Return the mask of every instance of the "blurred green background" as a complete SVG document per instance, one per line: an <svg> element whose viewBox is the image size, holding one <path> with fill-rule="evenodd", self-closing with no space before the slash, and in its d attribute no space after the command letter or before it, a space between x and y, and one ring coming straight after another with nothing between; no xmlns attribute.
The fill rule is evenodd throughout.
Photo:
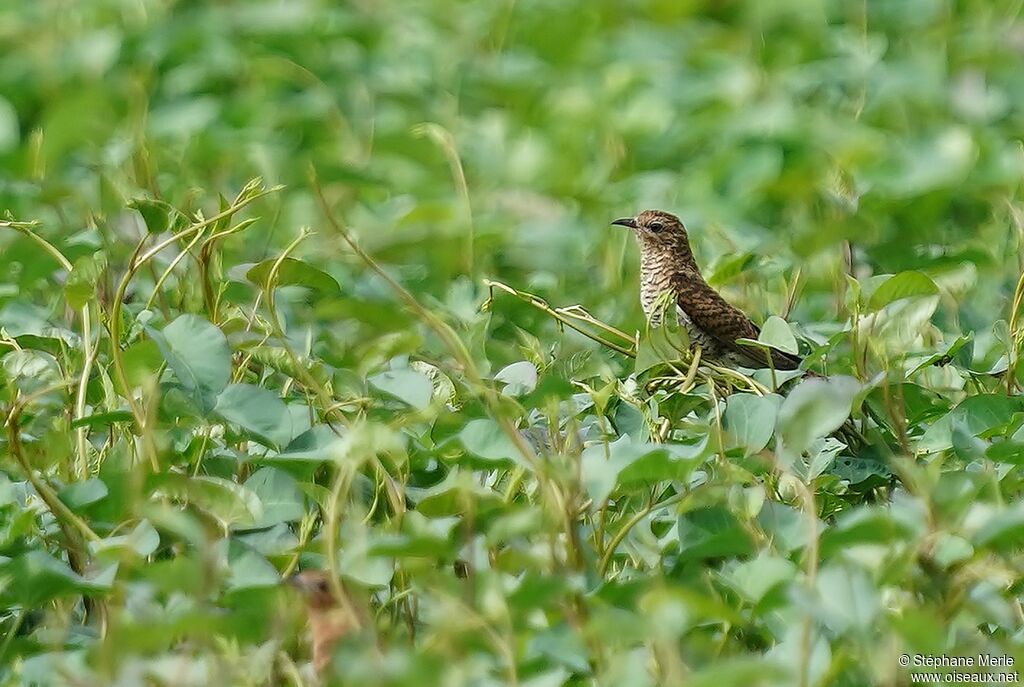
<svg viewBox="0 0 1024 687"><path fill-rule="evenodd" d="M778 278L800 267L817 287L798 302L797 321L834 317L831 301L817 299L834 279L841 240L854 243L856 262L870 273L925 268L973 295L959 314L972 328L988 323L1016 268L1018 186L1024 164L1020 142L1024 36L1016 2L583 2L238 2L10 2L0 13L3 50L0 78L0 204L20 219L41 219L48 234L66 242L94 225L113 232L126 199L145 191L181 205L232 192L253 175L289 186L257 230L229 246L250 261L289 241L299 225L319 226L306 178L312 164L351 225L385 261L401 265L410 284L439 296L462 276L494 275L559 300L582 301L603 318L638 324L629 238L608 229L608 220L651 206L675 211L687 221L703 264L722 267L717 286L735 280L751 283L750 306L759 315L779 307ZM12 236L3 236L5 261L23 263L22 288L36 286L43 274L27 265Z"/></svg>
<svg viewBox="0 0 1024 687"><path fill-rule="evenodd" d="M263 459L302 432L263 444L250 414L203 415L188 403L152 340L182 313L198 313L228 334L233 380L270 389L308 429L334 412L285 358L286 339L370 429L355 442L388 453L400 435L406 463L396 469L410 512L382 514L380 470L365 469L341 523L346 575L378 612L379 655L368 640L348 646L339 684L554 685L566 684L821 685L910 684L895 652L1020 651L1022 406L1016 393L1022 332L1009 304L1023 266L1024 3L1019 0L361 1L14 0L0 4L0 211L27 222L73 264L86 283L99 351L88 385L89 471L77 472L70 398L51 391L34 399L22 426L26 456L97 533L86 576L73 573L53 515L39 504L6 435L0 444L0 670L3 684L312 684L284 657L301 654L301 619L288 617L276 575L297 565L321 565L322 521L342 469ZM725 405L728 455L715 390L660 399L680 411L661 436L678 443L651 453L660 409L634 397L633 361L560 327L545 313L484 283L493 278L562 306L577 304L630 335L642 327L634 240L608 222L648 207L681 215L709 281L759 322L777 313L886 405L895 397L907 426L901 449L924 458L890 508L833 475L805 473L811 503L776 466L751 468L735 405ZM191 255L155 287L181 245L159 256L128 285L121 343L130 367L160 377L160 399L151 402L159 470L151 475L108 355L111 298L147 225L128 202L146 197L210 217L253 176L284 188L252 203L256 225L223 240L208 262L223 302L211 311ZM61 287L66 273L26 234L0 226L0 354L4 354L5 414L51 377L78 381L81 323ZM573 466L596 458L567 439L547 475L523 472L498 445L503 407L519 428L577 430L589 448L639 438L656 465L587 482ZM317 207L314 173L333 212L386 271L453 327L487 382L523 388L488 405L439 341L348 248ZM285 338L262 327L265 315L249 267L283 252L305 226L315 231L291 254L336 279L340 290L278 289ZM859 305L891 273L926 274L888 316L869 355L850 342ZM961 336L974 336L951 367L924 367ZM480 566L470 591L450 567L460 556ZM563 485L568 518L561 520L544 480ZM699 443L706 466L675 464ZM81 594L101 600L105 615L87 614ZM575 560L559 548L574 535L582 541ZM807 538L806 508L825 540ZM108 269L89 273L98 251Z"/></svg>

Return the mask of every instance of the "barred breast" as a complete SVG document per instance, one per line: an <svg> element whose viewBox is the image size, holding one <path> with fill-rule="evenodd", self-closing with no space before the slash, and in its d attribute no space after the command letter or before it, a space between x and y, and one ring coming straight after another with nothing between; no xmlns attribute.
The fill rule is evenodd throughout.
<svg viewBox="0 0 1024 687"><path fill-rule="evenodd" d="M640 293L641 306L652 327L661 325L662 309L655 306L662 302L663 294L672 292L673 267L669 265L667 257L663 254L642 254ZM706 359L713 360L728 357L726 351L708 334L694 325L683 309L676 305L676 311L679 324L686 330L691 348L698 345L702 350L702 356ZM675 301L675 295L668 297Z"/></svg>

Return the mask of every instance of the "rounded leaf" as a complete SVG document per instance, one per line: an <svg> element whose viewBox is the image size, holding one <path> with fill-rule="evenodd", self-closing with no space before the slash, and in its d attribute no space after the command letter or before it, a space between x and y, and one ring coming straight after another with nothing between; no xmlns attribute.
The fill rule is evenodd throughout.
<svg viewBox="0 0 1024 687"><path fill-rule="evenodd" d="M790 326L784 319L773 315L765 321L757 340L785 352L792 354L797 354L799 350L797 341Z"/></svg>
<svg viewBox="0 0 1024 687"><path fill-rule="evenodd" d="M214 412L225 420L237 425L260 440L276 447L284 447L293 437L293 421L287 407L277 394L267 389L247 384L231 384L217 398Z"/></svg>
<svg viewBox="0 0 1024 687"><path fill-rule="evenodd" d="M331 276L325 272L301 260L293 258L285 258L281 263L276 274L275 286L286 286L293 285L307 287L327 295L341 294L341 288L338 282ZM264 287L277 258L262 261L249 269L246 273L246 278L260 287Z"/></svg>
<svg viewBox="0 0 1024 687"><path fill-rule="evenodd" d="M892 276L880 285L871 296L868 302L869 309L877 310L891 303L902 299L934 295L938 293L938 288L932 279L920 272L912 271L906 271Z"/></svg>
<svg viewBox="0 0 1024 687"><path fill-rule="evenodd" d="M746 456L759 452L768 444L775 430L776 422L782 398L774 394L763 396L739 393L731 395L728 399L724 416L725 427L736 446L743 448Z"/></svg>
<svg viewBox="0 0 1024 687"><path fill-rule="evenodd" d="M781 405L778 421L780 435L787 449L800 453L807 449L813 440L826 435L838 429L850 414L852 403L861 385L851 377L833 377L826 380L814 378L802 381L789 395Z"/></svg>
<svg viewBox="0 0 1024 687"><path fill-rule="evenodd" d="M169 366L183 386L204 399L214 396L225 388L230 380L231 370L231 351L226 338L221 330L203 318L190 314L180 316L159 332L149 329L150 336L156 343Z"/></svg>
<svg viewBox="0 0 1024 687"><path fill-rule="evenodd" d="M538 379L538 372L536 367L528 361L520 361L511 364L502 369L494 376L494 380L505 384L504 394L515 397L530 393L536 387Z"/></svg>
<svg viewBox="0 0 1024 687"><path fill-rule="evenodd" d="M408 368L390 370L374 375L368 379L369 383L376 388L404 402L408 405L418 409L426 408L430 403L433 393L433 386L429 378L420 373Z"/></svg>

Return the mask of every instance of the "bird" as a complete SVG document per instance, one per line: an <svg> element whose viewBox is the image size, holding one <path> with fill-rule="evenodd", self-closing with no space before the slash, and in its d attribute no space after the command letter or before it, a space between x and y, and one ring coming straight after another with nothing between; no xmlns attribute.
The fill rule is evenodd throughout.
<svg viewBox="0 0 1024 687"><path fill-rule="evenodd" d="M638 240L641 256L640 298L642 309L653 327L661 324L663 304L674 304L679 323L687 332L691 348L700 347L702 358L730 367L742 367L751 369L770 368L787 371L799 369L802 360L799 356L774 348L763 348L738 342L742 339L757 339L761 330L743 312L728 302L708 284L702 275L693 255L685 225L676 215L658 210L645 210L637 215L614 220L611 224L630 228Z"/></svg>
<svg viewBox="0 0 1024 687"><path fill-rule="evenodd" d="M317 674L322 675L329 666L333 657L334 648L341 639L357 628L350 613L339 602L329 576L324 570L310 569L293 574L287 578L288 584L299 592L304 599L308 615L312 652L312 664Z"/></svg>

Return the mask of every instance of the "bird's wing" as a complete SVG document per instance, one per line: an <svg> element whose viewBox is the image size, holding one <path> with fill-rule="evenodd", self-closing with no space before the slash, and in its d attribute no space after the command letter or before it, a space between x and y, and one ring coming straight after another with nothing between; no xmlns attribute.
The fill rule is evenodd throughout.
<svg viewBox="0 0 1024 687"><path fill-rule="evenodd" d="M674 280L674 288L678 305L696 326L727 349L735 352L749 361L750 367L761 368L773 367L778 370L793 370L799 367L802 358L774 348L770 349L771 361L769 365L768 351L754 346L738 343L738 338L757 339L760 330L747 316L726 301L699 276L680 274Z"/></svg>

